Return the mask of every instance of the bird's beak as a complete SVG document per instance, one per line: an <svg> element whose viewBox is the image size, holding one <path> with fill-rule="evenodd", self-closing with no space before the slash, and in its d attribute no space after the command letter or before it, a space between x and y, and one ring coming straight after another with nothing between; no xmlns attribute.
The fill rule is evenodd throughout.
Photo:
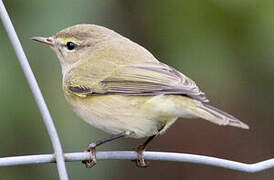
<svg viewBox="0 0 274 180"><path fill-rule="evenodd" d="M54 42L52 38L50 37L32 37L31 39L38 42L43 43L52 47L54 46Z"/></svg>

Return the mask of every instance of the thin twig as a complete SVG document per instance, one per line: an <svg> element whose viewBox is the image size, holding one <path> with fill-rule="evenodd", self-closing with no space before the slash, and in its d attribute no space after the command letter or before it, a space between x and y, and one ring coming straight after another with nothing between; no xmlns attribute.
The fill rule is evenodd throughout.
<svg viewBox="0 0 274 180"><path fill-rule="evenodd" d="M147 151L143 153L146 160L155 160L166 161L183 162L208 165L213 166L245 172L252 173L262 171L267 169L274 168L274 158L256 163L250 164L243 163L229 160L212 157L200 155L188 154L184 153L162 152L151 152ZM48 154L44 154L42 155L28 155L22 156L6 157L0 158L0 167L6 166L10 166L32 164L51 163L55 162L54 155ZM95 153L97 160L133 160L137 158L137 153L133 151L103 151ZM90 156L90 153L84 152L77 152L73 153L68 153L64 154L66 162L73 161L78 161L89 160Z"/></svg>
<svg viewBox="0 0 274 180"><path fill-rule="evenodd" d="M2 0L0 0L0 15L2 22L10 40L15 52L19 62L27 80L34 97L36 102L38 106L49 135L53 146L54 151L56 155L57 164L57 168L59 173L59 176L61 180L68 180L68 177L65 165L62 148L61 145L57 132L50 114L43 97L37 82L31 69L29 64L22 47L15 31L11 21L3 3Z"/></svg>

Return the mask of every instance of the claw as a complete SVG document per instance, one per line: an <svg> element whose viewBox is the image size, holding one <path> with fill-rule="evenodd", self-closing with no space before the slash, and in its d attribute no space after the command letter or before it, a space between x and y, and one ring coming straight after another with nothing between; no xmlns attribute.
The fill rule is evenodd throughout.
<svg viewBox="0 0 274 180"><path fill-rule="evenodd" d="M91 144L90 144L88 148L85 150L83 151L86 152L90 152L91 157L90 160L85 160L81 162L86 165L86 168L91 168L96 165L96 150L94 145L93 147L93 143Z"/></svg>
<svg viewBox="0 0 274 180"><path fill-rule="evenodd" d="M145 150L145 146L143 145L141 145L137 147L136 150L136 151L138 155L136 160L133 160L136 162L136 166L139 168L145 168L149 167L149 163L148 162L144 160L143 153Z"/></svg>

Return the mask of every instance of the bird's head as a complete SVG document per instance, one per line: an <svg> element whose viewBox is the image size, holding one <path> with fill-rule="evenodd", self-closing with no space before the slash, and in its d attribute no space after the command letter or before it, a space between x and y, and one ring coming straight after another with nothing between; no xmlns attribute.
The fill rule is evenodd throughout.
<svg viewBox="0 0 274 180"><path fill-rule="evenodd" d="M32 40L38 41L51 47L56 53L58 57L63 68L67 66L70 66L75 63L83 59L91 54L95 49L99 48L103 48L102 42L104 42L112 39L122 37L117 33L104 27L96 25L84 24L78 24L80 25L75 25L67 28L50 37L33 37Z"/></svg>

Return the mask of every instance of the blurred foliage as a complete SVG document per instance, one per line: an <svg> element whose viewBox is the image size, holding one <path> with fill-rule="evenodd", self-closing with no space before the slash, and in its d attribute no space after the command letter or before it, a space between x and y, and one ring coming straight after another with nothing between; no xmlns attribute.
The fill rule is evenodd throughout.
<svg viewBox="0 0 274 180"><path fill-rule="evenodd" d="M202 120L184 121L179 120L166 134L152 143L152 150L185 152L209 155L246 162L255 162L273 157L274 151L273 135L274 97L274 1L266 0L186 0L182 1L170 0L147 1L105 0L76 1L72 0L46 1L31 0L25 1L11 0L4 2L13 22L53 117L64 148L64 152L82 151L90 142L108 135L82 122L70 109L64 98L61 85L61 69L55 54L48 48L31 41L30 37L39 35L44 36L49 36L68 26L81 23L92 23L108 27L120 33L147 48L160 60L175 67L196 81L211 100L212 104L235 115L250 125L251 130L247 131L229 127L219 127ZM1 24L0 29L0 112L1 116L0 125L0 157L24 154L49 153L53 151L40 115L24 76ZM100 161L94 169L87 169L79 162L67 163L69 175L73 179L125 179L129 177L133 179L183 179L241 179L273 179L274 170L253 174L248 174L217 168L198 165L161 162L153 162L150 169L136 169L132 163L125 161ZM0 179L57 179L58 175L54 164L12 167L0 168ZM101 150L129 150L142 141L129 139L110 143L99 148Z"/></svg>

